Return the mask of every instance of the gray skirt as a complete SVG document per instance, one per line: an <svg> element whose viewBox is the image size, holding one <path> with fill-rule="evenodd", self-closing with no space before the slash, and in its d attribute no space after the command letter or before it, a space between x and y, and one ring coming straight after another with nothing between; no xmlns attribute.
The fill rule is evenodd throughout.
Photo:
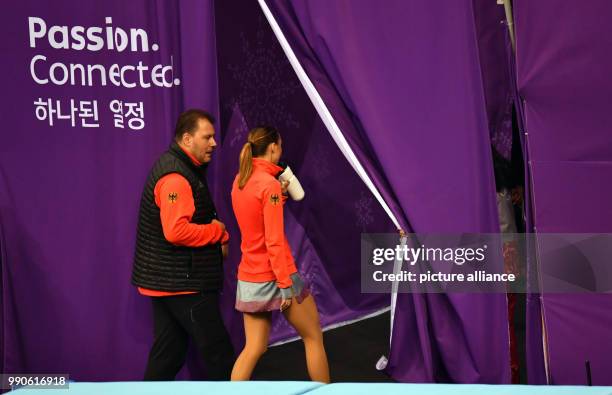
<svg viewBox="0 0 612 395"><path fill-rule="evenodd" d="M282 300L281 292L277 285L276 281L261 282L257 283L238 280L235 307L237 311L248 313L263 312L279 310ZM293 283L291 288L294 296L297 302L301 303L310 293L309 287L303 280L298 272L289 275Z"/></svg>

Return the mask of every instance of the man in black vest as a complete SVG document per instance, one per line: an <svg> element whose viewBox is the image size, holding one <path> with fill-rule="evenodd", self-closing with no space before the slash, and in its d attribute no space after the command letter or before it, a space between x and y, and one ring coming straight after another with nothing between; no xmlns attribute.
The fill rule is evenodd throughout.
<svg viewBox="0 0 612 395"><path fill-rule="evenodd" d="M157 160L148 176L141 200L132 281L141 294L151 297L153 305L154 331L154 342L150 352L145 374L145 380L173 380L185 361L189 337L193 340L206 364L208 378L212 380L229 380L234 360L234 352L220 313L218 293L222 285L223 277L222 262L227 250L226 244L229 238L223 223L217 220L217 214L206 181L206 168L216 146L212 116L204 111L194 109L181 113L176 126L174 140L169 149Z"/></svg>

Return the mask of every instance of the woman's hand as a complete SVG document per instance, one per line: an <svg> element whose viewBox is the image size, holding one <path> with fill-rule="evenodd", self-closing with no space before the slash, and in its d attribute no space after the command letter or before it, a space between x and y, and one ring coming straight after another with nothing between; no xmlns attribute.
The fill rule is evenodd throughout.
<svg viewBox="0 0 612 395"><path fill-rule="evenodd" d="M282 301L280 307L280 311L282 312L287 309L291 306L292 299L282 299Z"/></svg>
<svg viewBox="0 0 612 395"><path fill-rule="evenodd" d="M290 181L281 181L281 190L282 194L287 195L287 190L290 183Z"/></svg>

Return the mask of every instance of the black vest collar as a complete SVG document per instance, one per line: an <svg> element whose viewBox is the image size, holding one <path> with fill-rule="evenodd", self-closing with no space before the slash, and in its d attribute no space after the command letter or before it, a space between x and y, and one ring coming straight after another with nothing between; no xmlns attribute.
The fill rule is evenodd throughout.
<svg viewBox="0 0 612 395"><path fill-rule="evenodd" d="M185 164L197 174L201 176L205 176L207 167L207 164L205 163L201 165L195 165L191 159L176 142L173 141L169 148L169 152L180 160Z"/></svg>

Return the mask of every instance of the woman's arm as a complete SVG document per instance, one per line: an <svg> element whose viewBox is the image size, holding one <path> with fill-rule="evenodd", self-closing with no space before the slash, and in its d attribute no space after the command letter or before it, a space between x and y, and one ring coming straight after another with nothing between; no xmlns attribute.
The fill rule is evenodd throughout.
<svg viewBox="0 0 612 395"><path fill-rule="evenodd" d="M264 190L263 197L263 208L264 230L265 242L272 269L277 279L278 286L282 289L291 287L292 283L283 247L285 238L284 231L283 206L281 187L280 183L274 179Z"/></svg>

